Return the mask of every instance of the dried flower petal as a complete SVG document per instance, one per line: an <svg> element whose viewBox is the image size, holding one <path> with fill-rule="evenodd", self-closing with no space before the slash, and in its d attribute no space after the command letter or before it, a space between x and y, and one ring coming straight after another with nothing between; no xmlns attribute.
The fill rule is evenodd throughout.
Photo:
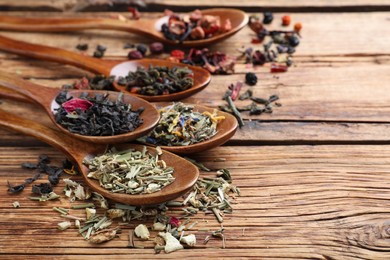
<svg viewBox="0 0 390 260"><path fill-rule="evenodd" d="M148 228L143 224L141 224L137 226L134 231L136 236L142 239L146 239L145 240L149 239L150 235Z"/></svg>
<svg viewBox="0 0 390 260"><path fill-rule="evenodd" d="M63 221L65 222L58 223L58 229L62 230L66 230L67 229L71 226L71 222L67 221Z"/></svg>
<svg viewBox="0 0 390 260"><path fill-rule="evenodd" d="M187 244L187 245L192 247L196 245L196 236L193 234L189 234L191 235L183 236L180 240L180 242Z"/></svg>
<svg viewBox="0 0 390 260"><path fill-rule="evenodd" d="M164 251L167 253L173 252L184 248L180 243L171 233L167 232L166 233L160 232L159 235L160 236L165 240L166 244L164 248Z"/></svg>
<svg viewBox="0 0 390 260"><path fill-rule="evenodd" d="M97 244L105 242L114 239L118 231L118 229L110 229L108 230L102 230L93 234L89 239L88 241L91 243Z"/></svg>
<svg viewBox="0 0 390 260"><path fill-rule="evenodd" d="M169 225L170 224L173 226L178 227L180 225L180 221L179 219L175 217L171 217L169 221Z"/></svg>

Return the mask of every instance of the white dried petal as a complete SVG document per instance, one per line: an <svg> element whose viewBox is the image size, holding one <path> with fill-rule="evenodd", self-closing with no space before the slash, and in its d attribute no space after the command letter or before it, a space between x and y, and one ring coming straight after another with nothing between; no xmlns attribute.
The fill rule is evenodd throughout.
<svg viewBox="0 0 390 260"><path fill-rule="evenodd" d="M139 183L135 181L129 181L128 183L128 187L134 189L139 187Z"/></svg>
<svg viewBox="0 0 390 260"><path fill-rule="evenodd" d="M95 216L96 214L96 209L91 208L87 208L85 209L86 213L86 219L89 220Z"/></svg>
<svg viewBox="0 0 390 260"><path fill-rule="evenodd" d="M135 231L135 235L140 238L145 240L149 239L150 235L148 228L143 224L141 224L137 226L134 231Z"/></svg>
<svg viewBox="0 0 390 260"><path fill-rule="evenodd" d="M191 235L183 236L180 240L180 242L187 244L187 245L192 247L196 245L196 236L193 234L189 234Z"/></svg>
<svg viewBox="0 0 390 260"><path fill-rule="evenodd" d="M160 189L160 185L155 183L150 183L147 188L146 190L148 193L152 193L159 189Z"/></svg>
<svg viewBox="0 0 390 260"><path fill-rule="evenodd" d="M17 201L16 201L12 203L13 207L15 208L19 208L20 207L20 203Z"/></svg>
<svg viewBox="0 0 390 260"><path fill-rule="evenodd" d="M72 188L71 190L68 186L64 188L64 190L65 196L70 198L73 192Z"/></svg>
<svg viewBox="0 0 390 260"><path fill-rule="evenodd" d="M80 220L76 219L75 222L75 227L80 228L81 226Z"/></svg>
<svg viewBox="0 0 390 260"><path fill-rule="evenodd" d="M76 188L74 192L75 193L75 197L80 200L84 200L86 199L86 195L85 192L84 187L79 184Z"/></svg>
<svg viewBox="0 0 390 260"><path fill-rule="evenodd" d="M65 230L71 226L71 222L69 221L66 221L58 223L58 229L63 230Z"/></svg>
<svg viewBox="0 0 390 260"><path fill-rule="evenodd" d="M152 229L156 231L164 231L166 227L166 225L162 223L158 222L155 222L153 225Z"/></svg>
<svg viewBox="0 0 390 260"><path fill-rule="evenodd" d="M69 179L70 178L65 178L67 179L63 179L64 183L68 186L71 187L75 187L79 185L78 183L74 181Z"/></svg>
<svg viewBox="0 0 390 260"><path fill-rule="evenodd" d="M160 236L164 239L166 244L164 248L164 251L167 253L173 252L184 248L176 238L172 236L172 234L168 232L160 232L159 235Z"/></svg>
<svg viewBox="0 0 390 260"><path fill-rule="evenodd" d="M106 216L107 214L108 218L112 219L121 217L125 215L125 211L121 209L110 209L106 211Z"/></svg>

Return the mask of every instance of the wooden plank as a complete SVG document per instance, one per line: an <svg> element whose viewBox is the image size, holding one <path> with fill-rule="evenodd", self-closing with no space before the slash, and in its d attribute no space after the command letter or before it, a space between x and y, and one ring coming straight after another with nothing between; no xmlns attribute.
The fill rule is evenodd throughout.
<svg viewBox="0 0 390 260"><path fill-rule="evenodd" d="M298 22L302 22L303 26L302 33L302 39L295 55L296 57L305 56L313 57L334 55L332 56L368 56L389 55L390 51L386 43L390 41L390 26L385 26L390 23L388 12L380 12L378 13L300 13L292 14L293 23ZM75 46L81 42L90 42L90 47L89 54L92 54L97 44L102 44L108 47L105 55L114 56L118 56L125 58L127 51L123 49L123 45L128 42L135 43L151 43L152 41L148 39L123 32L119 32L96 30L90 30L81 32L56 34L50 33L45 34L41 33L20 33L2 32L3 35L30 42L50 45L71 50L75 50ZM237 34L225 41L210 47L210 49L223 51L233 56L237 56L239 54L236 50L242 46L250 46L250 40L256 36L247 26ZM107 17L111 13L83 13L81 14L72 14L67 16L80 16L84 17L93 16L98 16ZM59 15L55 13L25 13L15 13L17 14L9 13L4 14L16 15L53 16ZM145 19L159 18L161 14L146 13ZM278 22L283 14L275 14L275 20ZM364 26L361 26L357 32L355 27L362 23L365 20ZM280 28L279 24L275 23L273 28ZM251 46L258 48L255 44Z"/></svg>
<svg viewBox="0 0 390 260"><path fill-rule="evenodd" d="M373 1L361 0L356 1L350 0L334 1L318 0L320 1L300 0L292 2L287 0L271 1L264 1L248 0L240 1L236 0L222 1L197 1L193 0L184 2L179 0L158 1L148 0L143 1L129 0L113 0L99 1L81 0L77 1L61 0L52 1L42 0L28 0L20 2L18 1L0 0L0 7L4 10L18 11L23 10L48 11L85 11L89 10L98 11L124 11L129 4L135 4L144 2L148 5L140 10L157 11L162 11L166 8L178 11L190 11L197 8L231 7L251 11L254 7L260 11L266 10L281 11L360 11L363 9L367 11L381 11L388 10L389 6L389 2L384 0L377 0Z"/></svg>
<svg viewBox="0 0 390 260"><path fill-rule="evenodd" d="M197 230L198 245L193 249L179 251L169 255L164 254L154 255L152 242L138 242L146 245L146 249L126 249L128 227L123 227L124 231L119 238L99 246L91 245L78 236L74 228L63 232L55 231L55 226L61 219L56 212L50 210L54 206L69 206L69 201L64 198L59 201L40 203L28 201L29 193L28 189L21 194L11 196L6 193L5 181L10 178L14 183L31 176L31 171L20 169L20 163L26 161L35 161L39 154L44 153L54 157L54 163L58 163L63 155L51 148L0 147L0 176L3 183L0 188L0 223L2 227L0 239L0 252L10 255L28 256L33 254L60 257L65 254L72 258L102 255L117 257L135 256L139 259L153 257L161 258L176 257L197 258L207 256L217 258L224 257L273 258L282 257L292 259L312 258L323 259L384 259L389 258L390 244L387 238L390 190L385 186L390 179L390 172L388 168L390 161L390 150L388 146L365 145L345 146L291 146L221 147L192 157L212 168L226 167L231 170L235 184L241 188L242 196L237 198L233 215L226 215L224 223L227 238L225 250L221 250L221 240L213 239L206 245L201 244L208 232ZM200 213L193 218L199 221L197 229L207 228L211 230L217 229L219 225L211 215L204 215ZM22 208L14 209L11 205L14 200L20 201ZM221 157L226 158L226 162L215 162L214 160ZM63 186L62 181L56 189L60 193ZM83 215L82 210L74 214ZM139 223L133 222L130 228Z"/></svg>
<svg viewBox="0 0 390 260"><path fill-rule="evenodd" d="M249 116L244 112L245 119L268 121L330 121L353 122L383 122L388 123L390 119L390 100L387 85L382 82L390 82L390 65L384 64L370 64L335 68L329 67L314 67L310 69L298 66L293 68L287 73L275 75L265 72L257 73L260 79L258 84L253 87L244 87L243 92L248 88L252 88L256 96L267 97L274 94L279 95L283 107L275 107L273 114L265 114L258 116ZM222 97L229 84L244 80L244 76L239 74L228 76L214 76L212 81L206 89L184 101L191 103L199 103L213 107L224 104ZM51 80L34 79L34 82L50 86L58 86L74 81L69 79ZM22 113L25 108L15 104L9 104L3 109L12 109L12 111ZM238 100L237 105L242 106L251 102Z"/></svg>

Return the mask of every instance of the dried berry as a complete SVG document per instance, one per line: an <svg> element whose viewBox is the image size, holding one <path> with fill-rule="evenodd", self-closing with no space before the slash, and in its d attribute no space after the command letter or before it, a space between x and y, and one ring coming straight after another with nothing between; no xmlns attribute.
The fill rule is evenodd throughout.
<svg viewBox="0 0 390 260"><path fill-rule="evenodd" d="M292 35L288 37L288 42L290 46L294 47L298 46L300 42L298 37L294 35Z"/></svg>
<svg viewBox="0 0 390 260"><path fill-rule="evenodd" d="M160 42L155 42L151 44L150 43L149 48L151 53L154 54L161 54L164 50L164 45Z"/></svg>
<svg viewBox="0 0 390 260"><path fill-rule="evenodd" d="M291 17L287 15L286 15L282 17L282 25L285 26L289 26L291 22Z"/></svg>
<svg viewBox="0 0 390 260"><path fill-rule="evenodd" d="M138 51L134 50L132 52L131 50L128 54L128 59L142 59L143 57L142 53Z"/></svg>
<svg viewBox="0 0 390 260"><path fill-rule="evenodd" d="M107 48L104 46L99 44L98 46L97 44L96 50L100 52L104 52L103 53L105 52Z"/></svg>
<svg viewBox="0 0 390 260"><path fill-rule="evenodd" d="M246 85L247 83L248 85L253 86L257 84L257 78L256 74L250 72L246 73L245 78Z"/></svg>
<svg viewBox="0 0 390 260"><path fill-rule="evenodd" d="M79 44L76 46L76 50L77 49L81 51L86 51L88 48L88 44Z"/></svg>
<svg viewBox="0 0 390 260"><path fill-rule="evenodd" d="M93 57L98 58L102 58L104 56L104 52L98 51L98 50L93 53Z"/></svg>
<svg viewBox="0 0 390 260"><path fill-rule="evenodd" d="M273 20L273 16L272 12L264 12L263 15L263 24L270 24Z"/></svg>
<svg viewBox="0 0 390 260"><path fill-rule="evenodd" d="M294 31L298 33L300 32L302 28L302 24L300 23L296 23L294 26Z"/></svg>
<svg viewBox="0 0 390 260"><path fill-rule="evenodd" d="M138 46L137 44L136 50L140 52L143 56L146 54L147 50L147 46L143 44L139 44Z"/></svg>

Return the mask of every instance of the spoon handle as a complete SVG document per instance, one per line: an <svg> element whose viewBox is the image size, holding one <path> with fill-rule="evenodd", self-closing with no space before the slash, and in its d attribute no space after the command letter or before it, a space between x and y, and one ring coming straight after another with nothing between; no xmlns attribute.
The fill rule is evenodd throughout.
<svg viewBox="0 0 390 260"><path fill-rule="evenodd" d="M54 147L63 152L70 158L77 158L78 152L81 148L84 152L85 151L93 149L92 145L83 141L78 140L70 137L58 131L45 126L30 120L12 114L0 109L0 127L34 137Z"/></svg>
<svg viewBox="0 0 390 260"><path fill-rule="evenodd" d="M65 17L47 18L22 17L10 16L0 16L0 30L34 32L56 32L73 31L89 29L99 29L125 31L132 32L138 34L144 34L148 32L150 21L146 20L128 20L122 21L118 19L96 18L69 18ZM145 25L148 25L147 29Z"/></svg>
<svg viewBox="0 0 390 260"><path fill-rule="evenodd" d="M52 100L56 97L59 92L59 89L47 87L33 83L29 81L19 78L11 74L0 71L0 87L13 91L14 93L18 93L42 106L46 110L50 111ZM7 97L15 99L16 95L13 94Z"/></svg>
<svg viewBox="0 0 390 260"><path fill-rule="evenodd" d="M0 98L10 99L13 100L21 102L30 103L32 102L32 100L22 95L15 93L15 91L12 91L7 88L5 88L0 85Z"/></svg>
<svg viewBox="0 0 390 260"><path fill-rule="evenodd" d="M0 36L0 50L20 55L29 57L48 61L52 61L71 65L99 74L109 75L112 66L111 62L102 60L84 55L69 51L58 48L35 44L25 42L16 40L2 36Z"/></svg>

